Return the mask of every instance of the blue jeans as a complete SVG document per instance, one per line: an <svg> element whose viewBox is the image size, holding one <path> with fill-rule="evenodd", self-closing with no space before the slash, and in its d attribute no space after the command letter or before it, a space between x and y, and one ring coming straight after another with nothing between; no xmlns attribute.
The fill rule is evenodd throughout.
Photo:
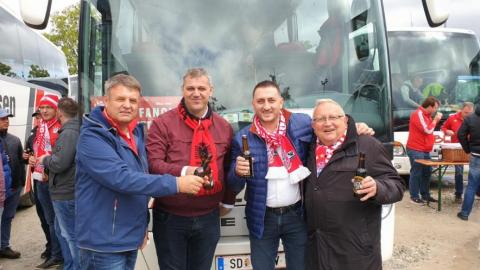
<svg viewBox="0 0 480 270"><path fill-rule="evenodd" d="M55 213L57 224L58 222L59 232L57 232L57 237L60 233L60 235L65 241L65 245L61 244L62 250L62 254L64 258L64 270L73 269L79 269L79 258L78 251L77 242L75 234L75 200L53 200L53 205Z"/></svg>
<svg viewBox="0 0 480 270"><path fill-rule="evenodd" d="M430 159L430 153L426 152L422 152L413 150L407 148L407 154L409 158L411 166L410 173L409 184L410 198L419 198L419 192L424 200L430 197L429 188L430 180L432 172L432 168L429 166L425 166L414 161L416 159Z"/></svg>
<svg viewBox="0 0 480 270"><path fill-rule="evenodd" d="M49 190L48 182L37 182L38 199L42 208L45 219L49 227L50 240L51 244L51 258L58 259L62 259L61 249L60 244L55 231L55 215L50 195Z"/></svg>
<svg viewBox="0 0 480 270"><path fill-rule="evenodd" d="M456 165L455 168L455 195L457 196L461 196L463 193L463 175L464 169L463 165Z"/></svg>
<svg viewBox="0 0 480 270"><path fill-rule="evenodd" d="M79 248L79 261L80 265L79 269L84 270L133 270L135 266L137 255L137 250L128 251L115 253L106 253L83 249Z"/></svg>
<svg viewBox="0 0 480 270"><path fill-rule="evenodd" d="M153 212L153 233L159 265L161 270L210 270L216 246L220 236L219 213L217 209L203 216L187 217L174 215L161 210L156 207Z"/></svg>
<svg viewBox="0 0 480 270"><path fill-rule="evenodd" d="M12 193L5 201L3 214L1 218L1 249L3 249L10 246L11 226L12 221L16 213L16 210L18 206L20 199L21 192L21 188L17 188L17 190Z"/></svg>
<svg viewBox="0 0 480 270"><path fill-rule="evenodd" d="M304 221L301 206L282 214L276 214L266 210L264 221L264 231L261 240L250 235L250 244L252 264L254 269L271 270L275 269L275 263L280 240L281 238L285 250L286 264L288 270L305 270L305 250L307 239L306 225Z"/></svg>
<svg viewBox="0 0 480 270"><path fill-rule="evenodd" d="M469 171L467 188L466 188L463 202L461 212L462 216L469 216L472 209L475 197L476 192L480 186L480 157L470 155Z"/></svg>

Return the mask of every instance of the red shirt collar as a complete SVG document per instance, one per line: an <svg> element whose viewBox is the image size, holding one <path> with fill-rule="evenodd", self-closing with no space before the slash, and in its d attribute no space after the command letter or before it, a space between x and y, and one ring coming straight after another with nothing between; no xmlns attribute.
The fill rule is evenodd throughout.
<svg viewBox="0 0 480 270"><path fill-rule="evenodd" d="M105 109L104 108L103 113L103 114L107 121L112 127L116 129L121 138L123 138L127 143L132 150L137 154L138 154L137 149L135 138L133 134L133 132L136 127L138 122L137 119L133 120L128 126L128 134L126 133L121 129L119 124L108 115Z"/></svg>

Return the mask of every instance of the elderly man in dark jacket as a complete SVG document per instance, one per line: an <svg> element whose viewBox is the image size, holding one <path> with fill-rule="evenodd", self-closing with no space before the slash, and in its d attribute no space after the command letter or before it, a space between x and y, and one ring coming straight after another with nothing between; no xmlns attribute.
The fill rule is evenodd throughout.
<svg viewBox="0 0 480 270"><path fill-rule="evenodd" d="M405 186L403 181L392 165L385 150L379 141L370 136L357 135L353 119L345 115L342 109L335 101L328 99L319 101L314 111L312 125L317 138L311 145L307 165L312 172L305 182L305 202L308 238L306 257L307 261L307 269L342 269L369 270L382 269L380 242L381 216L381 205L393 203L401 200ZM361 183L361 187L357 192L360 198L354 196L352 180L355 174L358 162L359 152L365 153L367 175Z"/></svg>
<svg viewBox="0 0 480 270"><path fill-rule="evenodd" d="M480 184L480 104L477 103L475 113L473 113L467 117L465 119L458 131L458 138L465 152L470 154L469 172L468 179L468 184L466 189L461 211L456 216L463 220L467 220L472 208L475 197L475 192L479 190Z"/></svg>

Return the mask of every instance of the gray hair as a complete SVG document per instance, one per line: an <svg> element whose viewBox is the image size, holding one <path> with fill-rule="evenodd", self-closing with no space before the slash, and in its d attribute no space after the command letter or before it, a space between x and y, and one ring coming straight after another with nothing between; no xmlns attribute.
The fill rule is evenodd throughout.
<svg viewBox="0 0 480 270"><path fill-rule="evenodd" d="M321 105L328 103L335 105L339 108L342 114L345 115L345 113L341 105L332 99L326 98L324 99L318 99L315 106L314 111Z"/></svg>
<svg viewBox="0 0 480 270"><path fill-rule="evenodd" d="M122 74L118 74L113 76L106 81L104 85L105 87L105 95L108 96L110 92L111 89L119 85L121 85L127 88L133 90L137 90L141 95L141 85L139 81L137 79L130 75Z"/></svg>
<svg viewBox="0 0 480 270"><path fill-rule="evenodd" d="M204 76L208 79L208 82L211 88L213 85L211 77L205 69L201 67L196 67L194 68L188 69L183 78L182 88L183 88L185 80L190 77L193 78L198 78Z"/></svg>

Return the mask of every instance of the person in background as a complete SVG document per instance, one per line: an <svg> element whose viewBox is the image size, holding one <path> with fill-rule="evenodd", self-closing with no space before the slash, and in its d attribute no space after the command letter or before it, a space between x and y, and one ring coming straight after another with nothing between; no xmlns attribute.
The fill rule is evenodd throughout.
<svg viewBox="0 0 480 270"><path fill-rule="evenodd" d="M1 218L4 210L4 205L7 191L10 190L11 186L11 173L10 168L8 164L7 156L3 148L3 144L1 141L4 140L0 138L0 218ZM0 269L2 269L2 265L0 263ZM0 224L0 230L1 228L1 222ZM0 241L1 239L1 233L0 235Z"/></svg>
<svg viewBox="0 0 480 270"><path fill-rule="evenodd" d="M440 129L444 132L444 139L446 136L450 136L450 142L455 143L459 143L458 136L458 130L462 124L465 118L473 112L474 108L474 104L470 102L464 102L461 110L456 113L449 116ZM463 187L463 177L464 165L455 165L455 200L458 204L462 201Z"/></svg>
<svg viewBox="0 0 480 270"><path fill-rule="evenodd" d="M422 93L419 88L423 85L423 78L418 74L413 74L410 79L404 82L400 89L401 99L403 104L402 107L414 108L418 108L420 104L424 98Z"/></svg>
<svg viewBox="0 0 480 270"><path fill-rule="evenodd" d="M458 131L458 138L465 152L470 154L468 182L461 210L457 215L457 217L463 220L467 220L472 210L475 197L475 192L479 190L480 186L480 103L476 104L475 112L466 117L463 122Z"/></svg>
<svg viewBox="0 0 480 270"><path fill-rule="evenodd" d="M168 174L158 175L149 175L144 138L144 124L137 124L138 111L141 95L141 85L133 76L118 73L105 82L104 106L96 106L90 114L84 117L76 150L75 217L75 230L78 244L80 269L115 270L134 270L138 250L147 244L148 208L149 196L159 197L180 193L197 194L207 179L192 175L177 177Z"/></svg>
<svg viewBox="0 0 480 270"><path fill-rule="evenodd" d="M62 264L63 260L60 243L55 231L55 215L49 189L48 174L38 158L46 154L51 154L53 148L58 137L58 130L62 127L57 118L58 100L58 96L51 94L45 94L40 100L38 104L41 118L33 143L33 150L34 154L30 156L29 163L33 170L32 177L34 181L37 181L37 186L38 198L45 218L48 225L51 245L51 256L45 259L43 263L37 266L37 268L44 269Z"/></svg>
<svg viewBox="0 0 480 270"><path fill-rule="evenodd" d="M1 220L1 241L0 258L16 259L20 257L21 253L11 248L10 242L12 221L15 216L20 199L22 188L25 184L25 162L23 158L23 148L20 139L16 136L8 132L9 124L10 126L9 118L14 116L1 107L0 109L0 137L2 140L2 145L8 157L8 164L11 170L11 177L12 179L11 190L7 190L7 196L4 205L4 211Z"/></svg>
<svg viewBox="0 0 480 270"><path fill-rule="evenodd" d="M195 196L189 196L182 194L160 198L156 198L153 213L153 233L160 270L210 270L216 246L220 236L220 229L219 216L229 212L235 201L235 195L226 185L226 168L228 168L228 158L233 131L229 123L222 117L213 111L208 102L213 93L213 85L210 77L204 68L192 68L186 72L183 78L182 93L183 97L178 107L163 114L154 120L150 128L147 140L147 149L150 172L156 174L163 174L168 173L176 176L193 174L201 165L203 160L210 159L207 169L211 171L213 186L202 187L199 193Z"/></svg>
<svg viewBox="0 0 480 270"><path fill-rule="evenodd" d="M45 218L41 204L38 199L38 181L33 181L33 190L35 206L37 215L40 221L42 230L45 236L46 242L45 246L45 250L41 253L40 257L45 260L51 257L51 246L49 230L48 224ZM41 120L41 115L39 110L37 109L32 115L35 124L29 135L26 142L23 156L24 160L28 162L30 156L34 154L32 148L33 150L33 145L36 134L38 128L38 124ZM27 179L30 179L31 175L33 172L33 167L30 166L31 171L27 171Z"/></svg>
<svg viewBox="0 0 480 270"><path fill-rule="evenodd" d="M354 119L346 115L340 105L331 99L320 99L315 107L311 124L314 130L316 137L310 145L307 166L312 173L304 182L304 199L308 237L306 252L307 270L329 269L356 270L367 270L382 269L381 249L380 245L382 204L390 204L402 200L405 184L391 163L389 156L381 143L371 136L357 135ZM366 177L363 178L357 191L358 197L354 196L352 181L356 173L360 152L365 154Z"/></svg>
<svg viewBox="0 0 480 270"><path fill-rule="evenodd" d="M75 269L79 269L79 260L77 243L75 233L75 202L74 198L75 180L75 161L76 147L79 135L80 127L80 122L77 118L78 110L78 105L72 98L61 98L58 103L57 117L62 126L58 132L59 134L51 155L47 154L40 157L40 162L49 173L49 189L58 226L55 226L57 237L60 241L64 263L64 270Z"/></svg>
<svg viewBox="0 0 480 270"><path fill-rule="evenodd" d="M430 152L432 151L435 140L433 132L435 127L442 117L441 113L436 111L440 104L438 100L432 96L426 98L420 107L410 115L409 134L407 141L407 154L409 158L411 167L410 172L409 186L411 202L416 204L423 205L425 201L432 202L437 202L437 200L431 197L429 190L430 179L432 172L432 168L415 162L416 159L430 159ZM436 114L432 120L432 115L436 113ZM419 195L423 196L421 199Z"/></svg>

